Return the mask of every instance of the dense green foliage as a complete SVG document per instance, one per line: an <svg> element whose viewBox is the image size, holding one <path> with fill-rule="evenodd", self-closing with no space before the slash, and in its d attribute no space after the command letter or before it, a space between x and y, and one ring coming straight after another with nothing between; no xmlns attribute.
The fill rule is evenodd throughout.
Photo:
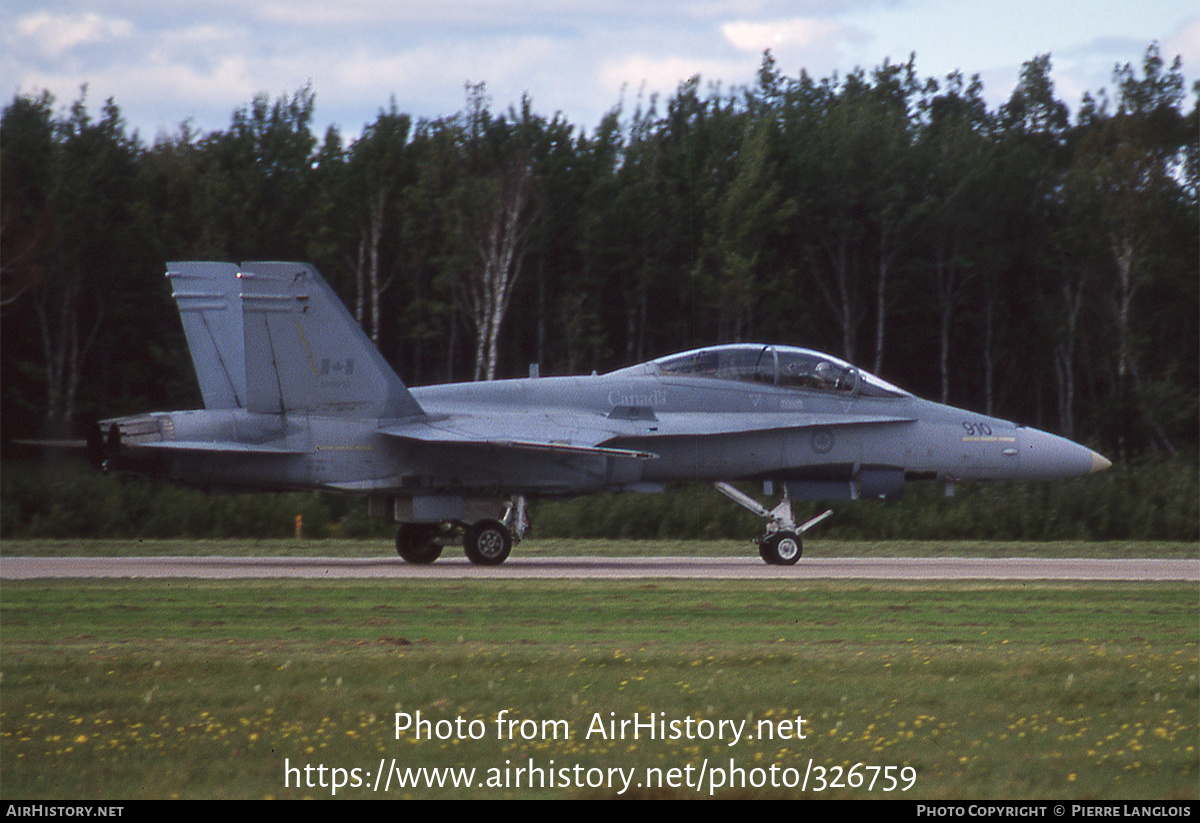
<svg viewBox="0 0 1200 823"><path fill-rule="evenodd" d="M843 501L795 504L797 517L802 520L831 508L835 514L813 532L823 538L871 540L1065 540L1163 539L1192 540L1200 539L1200 485L1195 467L1179 461L1132 468L1118 467L1103 474L1061 483L960 484L950 498L938 484L912 485L900 501ZM603 495L540 506L535 517L536 534L545 537L679 538L744 539L761 529L761 521L741 508L717 499L715 490L693 485L662 495Z"/></svg>
<svg viewBox="0 0 1200 823"><path fill-rule="evenodd" d="M821 538L868 540L1200 540L1200 476L1193 462L1177 461L1114 468L1101 474L1056 484L960 484L950 498L938 484L915 484L900 501L841 501L830 504L836 515L817 528ZM81 466L51 474L36 466L8 463L0 476L0 537L104 538L233 537L263 538L293 536L296 515L302 516L305 538L391 537L393 527L367 519L361 499L312 493L215 495L152 479L103 475ZM659 494L607 494L562 501L537 501L532 515L535 538L726 539L743 542L762 527L755 517L705 486L684 486ZM797 503L797 516L804 518L825 510L821 503Z"/></svg>
<svg viewBox="0 0 1200 823"><path fill-rule="evenodd" d="M1200 390L1197 107L1186 113L1180 63L1167 64L1152 45L1141 66L1117 68L1112 93L1089 95L1073 118L1053 91L1048 54L1028 62L1009 101L989 111L977 78L920 78L912 61L820 80L786 76L767 53L756 86L725 91L690 80L666 100L639 100L633 111L618 106L592 130L536 114L528 98L506 113L494 112L484 86L471 86L461 113L420 123L391 106L348 141L333 127L321 138L311 132L315 97L309 89L273 100L261 96L234 113L228 129L199 135L186 124L148 145L127 129L113 100L95 118L82 98L63 112L50 97L16 96L2 118L3 245L2 410L5 439L66 432L84 418L200 404L163 271L165 261L181 259L304 259L317 264L409 384L487 376L523 376L532 361L546 374L607 369L698 345L746 339L804 345L834 352L919 394L1056 431L1098 447L1113 459L1194 451Z"/></svg>

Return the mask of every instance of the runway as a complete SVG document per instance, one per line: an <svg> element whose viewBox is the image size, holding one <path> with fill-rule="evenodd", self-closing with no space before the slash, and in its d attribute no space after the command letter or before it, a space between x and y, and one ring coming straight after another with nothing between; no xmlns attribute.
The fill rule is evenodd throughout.
<svg viewBox="0 0 1200 823"><path fill-rule="evenodd" d="M427 566L410 565L397 558L171 557L0 557L0 579L14 580L79 578L312 579L747 579L794 580L853 579L876 580L923 580L1200 581L1200 560L1120 559L1116 560L1016 558L805 558L793 566L769 566L754 558L636 557L512 558L500 567L473 566L462 557L449 557Z"/></svg>

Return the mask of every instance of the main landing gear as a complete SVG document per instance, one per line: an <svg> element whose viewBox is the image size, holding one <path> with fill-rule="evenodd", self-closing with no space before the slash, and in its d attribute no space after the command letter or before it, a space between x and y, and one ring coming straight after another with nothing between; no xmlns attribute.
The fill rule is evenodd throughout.
<svg viewBox="0 0 1200 823"><path fill-rule="evenodd" d="M413 523L402 523L399 527L396 538L396 549L400 557L409 563L420 565L433 563L441 555L444 545L443 527L439 524Z"/></svg>
<svg viewBox="0 0 1200 823"><path fill-rule="evenodd" d="M435 523L402 523L397 531L396 546L398 555L408 563L422 565L432 563L439 558L444 547L460 540L467 558L472 564L493 566L502 564L508 557L514 545L522 539L529 526L524 496L515 496L508 501L500 519L483 519L470 524L459 522Z"/></svg>
<svg viewBox="0 0 1200 823"><path fill-rule="evenodd" d="M503 563L508 557L513 545L513 536L507 527L498 520L484 519L473 524L466 529L463 540L464 551L471 563L478 565L498 565Z"/></svg>
<svg viewBox="0 0 1200 823"><path fill-rule="evenodd" d="M833 514L830 510L799 525L795 521L786 484L783 488L782 501L772 509L768 509L729 483L713 482L714 488L748 510L768 521L763 535L758 541L760 555L764 562L773 565L794 565L802 555L802 534Z"/></svg>

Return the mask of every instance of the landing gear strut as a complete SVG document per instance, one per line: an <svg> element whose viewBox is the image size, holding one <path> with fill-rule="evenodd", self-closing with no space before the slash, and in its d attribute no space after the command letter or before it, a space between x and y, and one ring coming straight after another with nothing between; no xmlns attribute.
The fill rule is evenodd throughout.
<svg viewBox="0 0 1200 823"><path fill-rule="evenodd" d="M712 484L715 489L743 507L768 521L763 535L758 542L760 555L764 562L773 565L794 565L802 555L802 534L832 515L832 509L797 526L792 510L790 497L784 484L781 502L772 509L768 509L730 484L723 482L716 482Z"/></svg>

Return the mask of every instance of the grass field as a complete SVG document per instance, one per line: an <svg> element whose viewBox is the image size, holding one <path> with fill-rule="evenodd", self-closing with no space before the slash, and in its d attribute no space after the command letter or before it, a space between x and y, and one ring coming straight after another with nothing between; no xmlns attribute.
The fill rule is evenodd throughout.
<svg viewBox="0 0 1200 823"><path fill-rule="evenodd" d="M335 797L376 797L593 796L963 798L1197 798L1200 779L1198 751L1200 600L1195 584L743 581L263 581L5 581L0 589L0 796L13 798ZM451 781L461 774L407 769L474 768L470 786L399 787L396 767L404 777ZM119 551L88 544L84 553L159 554L159 545ZM394 780L386 793L372 789L381 772ZM654 739L633 721L657 723Z"/></svg>

